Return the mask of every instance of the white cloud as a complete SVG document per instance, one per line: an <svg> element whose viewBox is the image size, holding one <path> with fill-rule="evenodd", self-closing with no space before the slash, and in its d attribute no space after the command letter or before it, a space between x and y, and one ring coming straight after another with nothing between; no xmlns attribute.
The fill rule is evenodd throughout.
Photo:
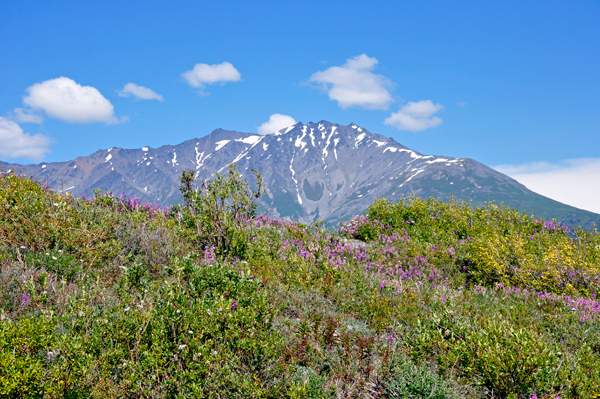
<svg viewBox="0 0 600 399"><path fill-rule="evenodd" d="M385 119L384 123L392 126L399 130L420 131L440 125L443 121L441 118L432 116L444 107L440 104L435 104L429 100L423 100L416 102L409 102L396 113L392 113L391 116Z"/></svg>
<svg viewBox="0 0 600 399"><path fill-rule="evenodd" d="M344 109L349 107L356 106L369 109L386 109L393 100L391 95L386 88L392 85L390 80L383 76L375 74L371 72L379 61L375 58L368 57L365 53L364 54L348 59L344 65L331 67L325 70L314 73L308 81L322 84L327 91L328 95L331 100L337 101L339 106Z"/></svg>
<svg viewBox="0 0 600 399"><path fill-rule="evenodd" d="M14 113L14 117L17 121L27 123L33 123L40 124L42 123L44 119L39 115L34 114L29 110L22 108L17 108L13 111Z"/></svg>
<svg viewBox="0 0 600 399"><path fill-rule="evenodd" d="M581 158L565 160L553 163L547 162L539 162L514 165L500 165L493 168L513 178L535 192L566 204L593 212L600 213L600 173L600 158Z"/></svg>
<svg viewBox="0 0 600 399"><path fill-rule="evenodd" d="M121 91L117 94L122 97L130 97L132 94L136 99L149 100L153 100L164 101L163 96L146 87L140 86L134 83L127 83Z"/></svg>
<svg viewBox="0 0 600 399"><path fill-rule="evenodd" d="M96 88L89 86L83 86L66 77L61 77L34 84L27 89L28 95L24 97L23 103L35 110L43 110L48 116L72 123L84 123L103 122L109 124L123 122L128 118L118 119L115 115L113 106Z"/></svg>
<svg viewBox="0 0 600 399"><path fill-rule="evenodd" d="M269 120L261 125L257 129L258 133L264 135L268 134L273 133L283 128L291 126L297 123L292 117L286 115L278 114L274 114L270 116Z"/></svg>
<svg viewBox="0 0 600 399"><path fill-rule="evenodd" d="M241 81L241 74L230 62L224 62L223 63L210 65L201 63L195 65L193 69L182 74L183 77L190 86L201 89L208 84L232 82ZM201 90L199 94L204 95L205 93Z"/></svg>
<svg viewBox="0 0 600 399"><path fill-rule="evenodd" d="M0 156L8 158L24 158L36 161L42 160L45 155L50 152L48 147L52 143L52 139L41 134L31 135L24 133L22 128L15 122L0 116Z"/></svg>

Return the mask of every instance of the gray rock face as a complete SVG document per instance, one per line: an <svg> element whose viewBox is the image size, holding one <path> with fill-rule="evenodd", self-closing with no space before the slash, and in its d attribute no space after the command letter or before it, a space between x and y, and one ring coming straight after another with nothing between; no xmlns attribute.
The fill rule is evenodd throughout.
<svg viewBox="0 0 600 399"><path fill-rule="evenodd" d="M178 145L168 145L157 148L126 149L112 148L67 162L19 165L0 162L0 168L17 170L49 183L53 188L70 192L74 195L90 194L96 189L107 190L165 205L181 202L178 178L182 170L194 169L198 179L208 179L216 173L225 172L230 164L235 163L243 176L251 179L251 169L262 173L266 194L261 201L273 216L290 218L305 223L322 220L332 224L361 213L379 196L396 201L413 193L423 198L436 197L446 199L452 196L479 204L488 201L504 202L513 207L535 213L538 217L553 218L572 224L581 224L588 228L600 221L600 215L570 207L534 193L514 180L472 159L425 155L412 150L387 137L371 132L354 124L345 126L323 121L317 123L297 124L265 136L218 129L203 138L189 140Z"/></svg>

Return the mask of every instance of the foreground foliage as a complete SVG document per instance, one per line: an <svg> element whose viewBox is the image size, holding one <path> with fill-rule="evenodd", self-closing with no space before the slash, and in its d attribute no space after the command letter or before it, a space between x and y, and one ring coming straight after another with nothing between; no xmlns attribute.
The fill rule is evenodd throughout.
<svg viewBox="0 0 600 399"><path fill-rule="evenodd" d="M254 200L260 195L260 179L253 192L233 169L192 191L193 175L182 176L186 205L165 209L109 193L82 199L61 195L26 177L9 174L0 176L0 397L58 397L371 398L590 397L600 392L600 305L596 300L600 267L600 237L597 231L571 230L552 221L543 221L495 204L477 208L461 202L443 202L414 198L395 204L377 200L362 217L351 220L334 232L255 214Z"/></svg>

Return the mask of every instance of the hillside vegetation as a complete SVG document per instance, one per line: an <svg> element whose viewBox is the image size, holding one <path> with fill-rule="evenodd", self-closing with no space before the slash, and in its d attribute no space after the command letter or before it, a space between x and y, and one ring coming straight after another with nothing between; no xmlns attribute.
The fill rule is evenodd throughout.
<svg viewBox="0 0 600 399"><path fill-rule="evenodd" d="M537 219L494 203L479 207L457 201L445 202L413 198L397 203L377 199L363 216L349 220L333 231L256 214L256 200L261 194L260 175L254 192L234 168L192 191L193 172L181 175L184 204L165 209L111 193L79 198L58 194L31 178L13 174L0 174L0 398L117 397L171 398L538 398L588 398L600 393L600 304L597 300L600 272L600 236L597 230L585 230Z"/></svg>

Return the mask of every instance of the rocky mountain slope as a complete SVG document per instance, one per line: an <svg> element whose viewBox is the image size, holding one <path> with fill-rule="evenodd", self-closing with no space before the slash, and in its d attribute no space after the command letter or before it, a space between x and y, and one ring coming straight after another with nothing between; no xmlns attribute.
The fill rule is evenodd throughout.
<svg viewBox="0 0 600 399"><path fill-rule="evenodd" d="M480 204L486 201L504 202L515 208L532 212L537 216L547 218L553 217L570 224L580 224L588 228L600 222L600 215L574 208L534 193L513 179L472 159L425 155L410 149L389 138L369 131L354 124L345 126L323 121L317 123L297 124L265 136L218 129L203 138L189 140L177 145L167 145L157 148L126 149L112 148L67 162L20 165L0 162L1 168L17 170L48 182L53 188L70 192L75 195L90 194L96 189L108 190L166 205L181 202L178 177L182 170L195 169L199 179L208 179L216 173L226 171L229 164L236 164L244 176L249 177L253 168L263 175L266 191L262 204L275 216L286 217L305 223L320 220L333 223L364 211L375 198L384 196L393 202L411 194L427 198L432 196L446 199L450 196Z"/></svg>

